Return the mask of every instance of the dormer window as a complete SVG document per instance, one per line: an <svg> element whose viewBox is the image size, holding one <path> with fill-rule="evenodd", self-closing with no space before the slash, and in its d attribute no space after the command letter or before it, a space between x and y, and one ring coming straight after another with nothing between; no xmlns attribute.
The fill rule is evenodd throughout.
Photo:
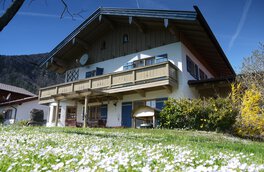
<svg viewBox="0 0 264 172"><path fill-rule="evenodd" d="M104 40L101 44L101 50L102 50L106 49L106 42Z"/></svg>
<svg viewBox="0 0 264 172"><path fill-rule="evenodd" d="M128 43L129 39L128 34L124 34L123 37L123 44Z"/></svg>

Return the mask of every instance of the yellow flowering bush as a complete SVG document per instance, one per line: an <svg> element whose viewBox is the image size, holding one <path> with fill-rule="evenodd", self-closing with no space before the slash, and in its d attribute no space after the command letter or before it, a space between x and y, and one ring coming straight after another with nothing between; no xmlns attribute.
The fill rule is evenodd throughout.
<svg viewBox="0 0 264 172"><path fill-rule="evenodd" d="M238 89L239 85L234 89L232 89L232 93L233 97L236 97L234 102L241 102L237 104L239 105L240 114L237 119L236 126L236 130L237 134L241 136L252 137L263 137L264 135L264 110L262 106L263 104L262 96L260 91L259 91L255 85L253 85L249 88L245 89L244 91L239 93L234 91Z"/></svg>

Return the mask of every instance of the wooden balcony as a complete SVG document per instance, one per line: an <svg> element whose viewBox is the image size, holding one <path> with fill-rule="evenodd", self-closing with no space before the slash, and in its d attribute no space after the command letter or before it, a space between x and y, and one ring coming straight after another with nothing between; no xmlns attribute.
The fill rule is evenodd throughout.
<svg viewBox="0 0 264 172"><path fill-rule="evenodd" d="M61 84L43 88L40 89L39 94L39 98L40 104L50 103L56 100L68 99L90 95L93 91L93 95L98 95L107 94L107 95L127 92L157 88L157 87L165 89L165 88L169 88L177 84L177 67L170 62L165 62L161 63L137 68L125 71L112 73L94 77Z"/></svg>

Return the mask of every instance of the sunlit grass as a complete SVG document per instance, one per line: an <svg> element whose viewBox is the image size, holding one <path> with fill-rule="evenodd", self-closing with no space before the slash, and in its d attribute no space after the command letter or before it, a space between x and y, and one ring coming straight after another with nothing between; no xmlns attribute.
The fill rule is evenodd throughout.
<svg viewBox="0 0 264 172"><path fill-rule="evenodd" d="M38 171L107 171L191 171L195 170L200 171L211 171L240 170L257 171L264 170L264 143L241 139L218 133L178 130L129 129L67 128L26 127L22 128L16 127L0 127L0 171L29 171L33 170Z"/></svg>

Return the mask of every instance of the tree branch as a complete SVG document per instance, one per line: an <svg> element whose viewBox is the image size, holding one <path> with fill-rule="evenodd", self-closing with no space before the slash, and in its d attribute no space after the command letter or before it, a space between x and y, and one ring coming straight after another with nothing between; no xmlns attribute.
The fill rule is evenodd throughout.
<svg viewBox="0 0 264 172"><path fill-rule="evenodd" d="M0 18L0 33L4 28L12 19L16 14L20 8L23 4L25 0L14 0L10 6L6 11Z"/></svg>
<svg viewBox="0 0 264 172"><path fill-rule="evenodd" d="M60 0L61 2L64 6L64 8L61 14L60 18L64 18L63 17L66 11L72 18L73 20L74 18L74 17L70 11L69 10L68 6L64 0Z"/></svg>

